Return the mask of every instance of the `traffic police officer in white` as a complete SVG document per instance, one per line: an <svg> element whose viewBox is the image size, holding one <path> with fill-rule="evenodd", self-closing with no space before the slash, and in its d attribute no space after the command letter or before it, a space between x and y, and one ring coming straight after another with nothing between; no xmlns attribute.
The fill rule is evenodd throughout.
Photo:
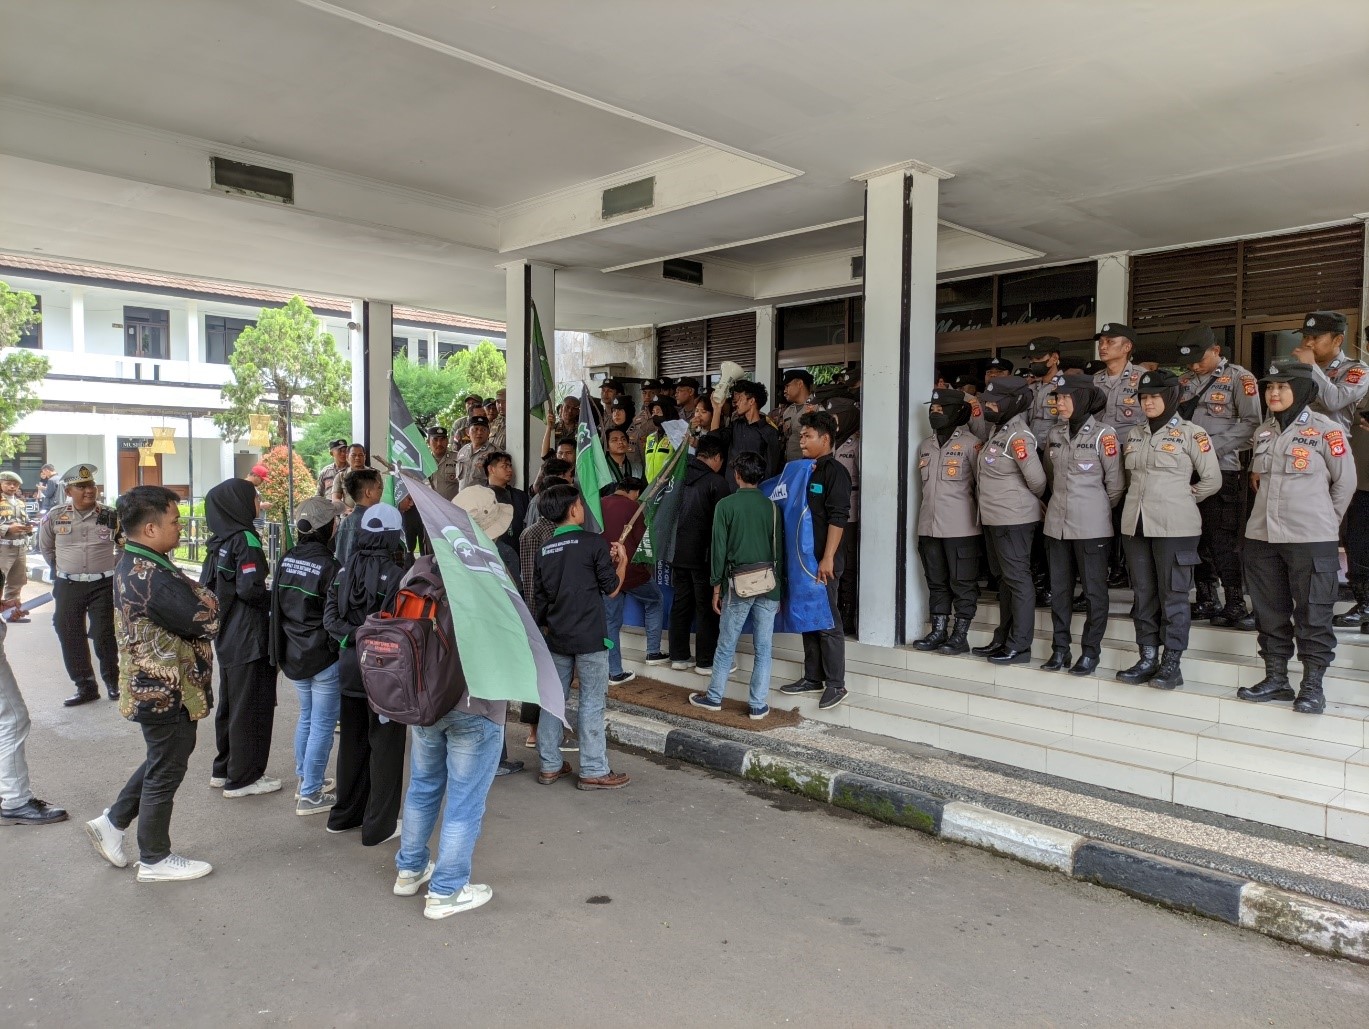
<svg viewBox="0 0 1369 1029"><path fill-rule="evenodd" d="M1137 388L1145 422L1132 428L1123 443L1123 463L1129 480L1121 518L1122 543L1134 593L1132 615L1141 659L1115 677L1128 684L1146 683L1167 691L1183 684L1180 661L1188 645L1190 622L1189 596L1202 526L1198 503L1219 491L1222 480L1212 439L1205 430L1177 414L1181 393L1180 378L1165 370L1144 373ZM1162 641L1165 648L1162 662L1158 651Z"/></svg>
<svg viewBox="0 0 1369 1029"><path fill-rule="evenodd" d="M432 455L437 462L437 466L427 481L445 500L452 500L460 490L460 471L456 452L450 451L448 430L440 425L435 425L427 430L427 441Z"/></svg>
<svg viewBox="0 0 1369 1029"><path fill-rule="evenodd" d="M119 673L113 614L113 576L120 554L120 537L115 510L98 502L97 467L82 463L68 470L61 478L69 502L52 509L40 529L40 551L53 573L54 622L67 672L76 687L76 693L64 702L66 706L75 706L97 700L99 694L87 639L93 644L109 699L118 700Z"/></svg>
<svg viewBox="0 0 1369 1029"><path fill-rule="evenodd" d="M1266 674L1258 684L1237 691L1238 698L1254 702L1294 701L1294 711L1320 714L1324 709L1323 674L1334 658L1336 642L1331 617L1337 594L1339 526L1356 487L1356 471L1345 430L1338 421L1310 409L1322 386L1315 367L1305 362L1278 362L1265 379L1265 400L1271 414L1256 432L1250 475L1256 500L1246 529L1245 572L1258 626L1258 643ZM1295 643L1304 672L1296 698L1288 678L1288 663L1294 652Z"/></svg>

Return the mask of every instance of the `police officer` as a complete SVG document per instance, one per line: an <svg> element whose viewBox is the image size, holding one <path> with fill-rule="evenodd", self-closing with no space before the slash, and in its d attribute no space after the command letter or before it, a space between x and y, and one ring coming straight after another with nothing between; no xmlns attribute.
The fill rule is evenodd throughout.
<svg viewBox="0 0 1369 1029"><path fill-rule="evenodd" d="M0 473L0 578L4 580L3 600L17 600L23 587L27 582L27 555L34 529L28 517L25 501L22 495L22 479L16 472L6 470ZM17 612L14 621L21 622L30 620L21 612Z"/></svg>
<svg viewBox="0 0 1369 1029"><path fill-rule="evenodd" d="M430 452L437 463L435 470L428 478L429 485L446 500L452 500L460 490L460 470L456 452L449 451L449 434L447 429L440 425L435 425L427 430L427 440Z"/></svg>
<svg viewBox="0 0 1369 1029"><path fill-rule="evenodd" d="M1299 330L1303 341L1292 351L1291 360L1308 364L1319 395L1312 405L1314 411L1328 415L1339 423L1348 437L1358 422L1357 412L1369 391L1369 364L1348 358L1343 349L1347 324L1344 315L1334 311L1317 311L1307 314Z"/></svg>
<svg viewBox="0 0 1369 1029"><path fill-rule="evenodd" d="M1095 374L1095 384L1106 394L1107 402L1101 414L1103 422L1113 427L1121 438L1125 438L1131 428L1142 420L1137 392L1140 377L1146 370L1132 361L1136 336L1131 328L1121 323L1110 322L1103 325L1095 337L1099 356L1104 367ZM1115 538L1111 553L1108 585L1114 588L1125 588L1128 584L1119 538ZM1118 529L1116 518L1121 517L1119 507L1114 513L1114 532Z"/></svg>
<svg viewBox="0 0 1369 1029"><path fill-rule="evenodd" d="M487 485L488 481L483 466L484 458L495 451L489 441L490 430L488 418L478 414L473 416L468 420L467 431L470 439L457 454L457 474L460 490L472 485Z"/></svg>
<svg viewBox="0 0 1369 1029"><path fill-rule="evenodd" d="M1132 615L1140 657L1138 662L1117 674L1118 681L1131 684L1147 683L1167 691L1183 684L1180 662L1188 643L1190 623L1189 595L1202 525L1198 503L1217 492L1223 482L1213 441L1205 429L1181 417L1178 411L1182 387L1179 378L1164 370L1144 373L1138 385L1139 405L1147 421L1133 427L1123 443L1123 463L1129 480L1121 518L1122 543L1134 592ZM1163 638L1163 662L1158 652Z"/></svg>
<svg viewBox="0 0 1369 1029"><path fill-rule="evenodd" d="M113 577L122 541L115 510L98 502L97 467L80 463L61 476L68 502L51 510L40 531L40 551L53 573L54 622L67 672L76 686L76 693L64 702L69 708L98 699L98 690L86 637L93 643L109 699L118 700L118 656L113 623Z"/></svg>
<svg viewBox="0 0 1369 1029"><path fill-rule="evenodd" d="M1254 619L1245 606L1240 559L1242 532L1247 512L1246 477L1241 465L1262 418L1257 381L1250 372L1225 358L1211 328L1195 325L1181 334L1177 342L1180 357L1190 368L1181 378L1180 415L1207 430L1223 477L1220 490L1199 504L1203 530L1197 550L1201 561L1195 572L1197 595L1190 612L1193 619L1211 618L1213 626L1254 630ZM1219 604L1216 587L1219 580L1225 594L1225 604Z"/></svg>
<svg viewBox="0 0 1369 1029"><path fill-rule="evenodd" d="M953 655L969 651L967 636L977 607L978 591L980 528L974 483L980 440L967 430L971 410L964 393L954 390L933 390L928 417L934 433L920 444L917 457L922 489L917 528L919 552L928 586L931 632L913 643L916 649ZM948 635L948 622L954 610L954 627Z"/></svg>
<svg viewBox="0 0 1369 1029"><path fill-rule="evenodd" d="M640 384L642 404L628 427L628 436L630 447L640 457L647 436L653 432L655 427L652 422L651 405L659 393L669 392L665 381L654 379L646 379Z"/></svg>
<svg viewBox="0 0 1369 1029"><path fill-rule="evenodd" d="M1040 498L1044 495L1047 481L1036 438L1027 425L1035 394L1024 378L1009 375L988 382L982 402L984 416L995 431L979 451L976 478L980 518L986 541L990 570L998 579L999 623L990 644L973 650L996 664L1028 663L1035 624L1032 562L1033 540L1038 536L1041 520Z"/></svg>
<svg viewBox="0 0 1369 1029"><path fill-rule="evenodd" d="M1053 336L1039 336L1027 343L1028 363L1028 372L1032 378L1033 397L1030 412L1030 430L1042 446L1056 421L1054 405L1054 391L1063 384L1064 378L1060 371L1060 338Z"/></svg>
<svg viewBox="0 0 1369 1029"><path fill-rule="evenodd" d="M1080 656L1069 671L1080 676L1092 674L1098 663L1109 610L1107 572L1113 532L1113 507L1126 491L1116 431L1099 417L1107 405L1107 395L1085 376L1067 376L1064 384L1056 389L1057 423L1048 436L1047 471L1053 488L1043 525L1051 580L1053 637L1051 658L1041 666L1045 670L1063 670L1070 662L1072 602L1071 587L1077 573L1087 607Z"/></svg>
<svg viewBox="0 0 1369 1029"><path fill-rule="evenodd" d="M1240 699L1255 702L1294 701L1294 710L1305 714L1324 711L1323 674L1334 658L1336 640L1331 619L1337 592L1339 526L1356 486L1356 473L1345 430L1338 421L1311 409L1324 388L1316 366L1297 361L1278 362L1263 380L1269 416L1255 434L1250 481L1256 497L1246 529L1245 571L1258 625L1258 642L1266 673L1260 683L1236 691ZM1304 675L1295 699L1287 673L1295 642Z"/></svg>
<svg viewBox="0 0 1369 1029"><path fill-rule="evenodd" d="M332 499L337 476L348 466L348 441L344 438L336 438L329 443L329 450L334 463L321 472L318 481L318 491L317 495L326 499Z"/></svg>

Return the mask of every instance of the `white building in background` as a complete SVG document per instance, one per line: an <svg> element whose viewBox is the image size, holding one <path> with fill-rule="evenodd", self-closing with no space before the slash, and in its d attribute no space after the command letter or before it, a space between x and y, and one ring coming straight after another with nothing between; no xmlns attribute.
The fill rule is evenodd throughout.
<svg viewBox="0 0 1369 1029"><path fill-rule="evenodd" d="M19 344L46 356L51 369L39 388L43 407L21 421L13 431L28 435L25 451L2 466L20 473L27 491L36 486L41 465L51 462L60 472L82 461L98 465L107 500L139 483L163 483L186 497L197 497L223 479L247 471L260 454L243 439L232 444L220 436L211 415L226 408L219 391L232 375L228 362L239 332L255 323L261 308L284 306L293 292L0 252L0 281L37 296L43 318ZM505 329L502 323L432 311L395 308L393 352L432 366L487 339L503 350ZM335 297L302 296L350 361L352 301ZM157 465L139 468L139 446L150 443L154 427L174 428L176 453L156 456Z"/></svg>

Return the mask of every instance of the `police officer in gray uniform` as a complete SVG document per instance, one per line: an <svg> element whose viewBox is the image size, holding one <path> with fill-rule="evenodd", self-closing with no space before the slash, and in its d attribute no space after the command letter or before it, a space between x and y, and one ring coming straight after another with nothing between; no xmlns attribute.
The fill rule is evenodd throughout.
<svg viewBox="0 0 1369 1029"><path fill-rule="evenodd" d="M1213 442L1207 431L1177 414L1181 392L1180 378L1165 370L1144 373L1137 388L1146 422L1131 429L1123 444L1123 463L1129 480L1121 518L1122 543L1134 592L1132 613L1140 659L1115 677L1128 684L1147 683L1167 691L1183 684L1180 662L1188 643L1190 623L1189 595L1202 525L1198 504L1219 490L1222 480ZM1164 656L1160 661L1159 647L1163 638Z"/></svg>
<svg viewBox="0 0 1369 1029"><path fill-rule="evenodd" d="M332 499L337 476L346 468L348 463L347 458L349 446L348 441L344 438L337 438L329 442L329 450L334 463L323 470L319 475L317 495L326 499Z"/></svg>
<svg viewBox="0 0 1369 1029"><path fill-rule="evenodd" d="M980 528L974 486L979 439L967 429L972 410L964 393L956 390L933 390L928 416L933 432L919 447L917 458L922 488L917 527L919 553L928 585L931 632L913 643L917 650L959 655L969 650L967 635L977 607L979 566ZM956 618L951 632L947 628L952 611Z"/></svg>
<svg viewBox="0 0 1369 1029"><path fill-rule="evenodd" d="M1063 670L1070 662L1072 604L1071 587L1077 572L1087 604L1080 659L1068 670L1074 675L1090 675L1096 670L1109 611L1107 571L1113 531L1113 507L1126 491L1116 430L1099 418L1107 403L1106 395L1087 377L1067 375L1065 383L1056 390L1058 421L1048 437L1047 470L1053 487L1043 526L1051 577L1053 637L1052 653L1043 670Z"/></svg>
<svg viewBox="0 0 1369 1029"><path fill-rule="evenodd" d="M1334 311L1316 311L1306 316L1300 329L1302 342L1291 354L1291 360L1309 364L1319 395L1312 405L1314 411L1327 415L1337 421L1349 437L1358 422L1358 410L1369 393L1369 364L1348 357L1343 350L1347 325L1344 315Z"/></svg>
<svg viewBox="0 0 1369 1029"><path fill-rule="evenodd" d="M69 502L52 509L40 529L40 551L53 573L54 622L67 672L76 687L76 693L63 703L70 707L94 701L99 695L87 639L93 644L109 699L118 700L119 675L113 616L113 574L119 559L121 539L115 509L98 503L97 466L82 463L68 470L61 478Z"/></svg>
<svg viewBox="0 0 1369 1029"><path fill-rule="evenodd" d="M998 580L999 624L989 644L973 650L995 664L1028 663L1035 625L1035 614L1032 563L1033 538L1039 535L1041 520L1040 497L1044 494L1047 480L1035 437L1027 425L1034 394L1024 378L1012 375L988 382L982 402L985 417L996 429L979 452L976 478L979 501L979 514L986 542L990 568Z"/></svg>
<svg viewBox="0 0 1369 1029"><path fill-rule="evenodd" d="M1190 368L1181 378L1180 416L1204 428L1212 441L1223 479L1219 491L1199 504L1203 531L1198 548L1200 563L1196 571L1197 597L1190 610L1192 619L1211 618L1213 626L1254 630L1255 622L1245 605L1240 554L1247 509L1247 478L1242 466L1262 417L1257 381L1250 372L1225 358L1211 328L1196 325L1182 333L1177 341L1180 357ZM1216 587L1219 580L1225 593L1225 604L1219 604Z"/></svg>
<svg viewBox="0 0 1369 1029"><path fill-rule="evenodd" d="M460 490L460 467L457 454L449 449L449 431L441 425L435 425L427 430L427 441L432 455L438 464L428 480L433 489L447 500L452 500Z"/></svg>
<svg viewBox="0 0 1369 1029"><path fill-rule="evenodd" d="M1027 369L1033 380L1032 386L1033 396L1030 412L1030 431L1043 444L1056 422L1054 390L1065 382L1060 370L1060 338L1053 336L1039 336L1027 343L1028 361Z"/></svg>
<svg viewBox="0 0 1369 1029"><path fill-rule="evenodd" d="M1236 691L1239 699L1255 702L1294 701L1294 711L1319 714L1324 710L1323 675L1335 656L1336 641L1331 619L1336 598L1340 523L1356 487L1356 472L1346 433L1338 421L1311 409L1322 387L1316 368L1301 361L1278 362L1265 379L1265 400L1271 415L1256 432L1250 477L1256 500L1246 529L1245 570L1258 626L1258 642L1266 673L1260 683ZM1304 675L1295 699L1287 673L1295 642Z"/></svg>
<svg viewBox="0 0 1369 1029"><path fill-rule="evenodd" d="M1114 427L1120 439L1125 438L1131 427L1143 421L1136 388L1145 369L1133 363L1135 332L1122 323L1110 322L1103 325L1095 337L1103 368L1095 374L1095 383L1106 395L1107 403L1101 414L1103 422ZM1108 585L1114 588L1125 588L1129 583L1121 553L1119 527L1116 520L1120 515L1120 506L1114 513L1114 542L1111 552Z"/></svg>

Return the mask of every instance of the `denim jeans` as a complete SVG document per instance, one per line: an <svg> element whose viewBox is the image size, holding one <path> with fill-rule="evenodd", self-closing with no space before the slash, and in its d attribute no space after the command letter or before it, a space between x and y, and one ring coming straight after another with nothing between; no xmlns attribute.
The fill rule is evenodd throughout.
<svg viewBox="0 0 1369 1029"><path fill-rule="evenodd" d="M660 589L652 579L640 586L623 590L615 597L604 597L608 637L614 643L608 657L610 675L617 675L623 672L620 642L621 631L624 621L626 599L629 594L644 606L644 623L647 640L647 654L660 653L662 640L664 604Z"/></svg>
<svg viewBox="0 0 1369 1029"><path fill-rule="evenodd" d="M749 703L753 709L766 705L770 684L773 630L774 621L779 609L779 601L763 597L741 598L729 587L723 599L718 643L713 662L713 672L707 696L710 701L721 702L742 630L749 614L753 616L753 640L754 660L750 678Z"/></svg>
<svg viewBox="0 0 1369 1029"><path fill-rule="evenodd" d="M396 857L397 870L422 871L429 861L429 840L445 796L435 869L428 892L444 897L460 890L470 881L472 855L482 827L487 795L498 767L504 728L489 719L454 709L431 726L412 726L411 740L410 781L403 807L401 841Z"/></svg>
<svg viewBox="0 0 1369 1029"><path fill-rule="evenodd" d="M338 721L340 708L340 664L336 661L312 677L304 680L291 680L298 694L300 711L294 738L295 765L301 796L312 798L321 791L324 775L333 744L335 727Z"/></svg>
<svg viewBox="0 0 1369 1029"><path fill-rule="evenodd" d="M553 651L551 655L561 680L564 695L569 702L570 684L577 667L579 674L579 703L576 728L579 738L579 775L583 778L596 778L606 775L610 770L606 753L605 724L605 710L609 670L609 650L577 655L563 655ZM563 731L562 723L543 708L538 725L537 740L541 771L548 773L558 771L563 763L560 747Z"/></svg>

